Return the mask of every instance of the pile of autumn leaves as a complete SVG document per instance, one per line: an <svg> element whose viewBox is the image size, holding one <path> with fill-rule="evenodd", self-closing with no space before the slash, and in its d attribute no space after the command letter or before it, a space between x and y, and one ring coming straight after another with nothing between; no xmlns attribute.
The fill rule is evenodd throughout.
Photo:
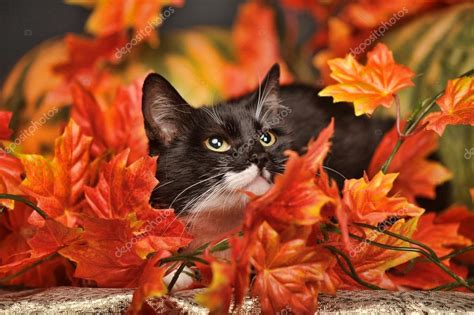
<svg viewBox="0 0 474 315"><path fill-rule="evenodd" d="M304 157L290 152L285 173L276 177L275 184L268 193L253 200L247 208L241 234L229 235L228 241L231 246L231 260L216 258L211 251L205 251L197 267L203 276L200 284L208 288L195 299L216 313L227 313L232 297L238 306L247 294L259 296L264 312L273 313L287 308L296 313L310 313L316 309L318 292L333 293L338 289L379 288L393 290L404 288L429 289L452 283L455 279L415 251L398 251L386 247L420 248L403 238L409 238L429 246L441 263L463 279L468 275L466 265L474 261L472 251L453 260L449 255L455 250L472 244L474 216L465 206L454 206L438 216L427 214L416 204L415 197L435 197L435 186L448 180L452 174L441 165L426 158L437 149L438 137L448 124L474 124L474 84L472 78L450 80L444 94L437 102L441 110L426 117L421 130L405 139L386 173L379 171L399 138L399 132L395 129L385 135L364 178L347 179L341 192L325 171L322 163L330 151L334 120L309 146ZM70 122L55 143L54 158L31 154L0 154L0 192L20 196L29 200L30 204L9 199L0 200L4 207L0 219L0 280L2 285L48 286L67 285L138 288L134 294L132 310L139 313L146 298L167 294L163 276L179 266L173 260L177 251L192 240L170 209L153 209L147 201L158 183L155 177L156 159L146 156L146 142L140 108L141 98L140 81L119 90L112 104L105 106L80 84L72 84L73 103ZM340 101L354 102L357 115L371 113L379 106L391 107L396 92L412 84L413 72L395 63L389 50L379 44L368 56L367 66L361 65L350 56L330 62L333 78L338 82L321 92ZM12 132L7 128L12 113L0 114L0 139L7 140ZM2 145L7 152L8 141Z"/></svg>

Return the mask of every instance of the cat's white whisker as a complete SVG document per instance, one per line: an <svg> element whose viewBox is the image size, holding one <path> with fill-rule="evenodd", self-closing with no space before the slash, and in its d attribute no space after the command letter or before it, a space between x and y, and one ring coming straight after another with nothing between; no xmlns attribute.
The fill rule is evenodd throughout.
<svg viewBox="0 0 474 315"><path fill-rule="evenodd" d="M169 208L170 207L171 209L173 205L176 200L185 192L195 186L200 184L217 177L222 175L224 174L220 173L203 180L197 182L189 186L178 194L173 200L170 204Z"/></svg>

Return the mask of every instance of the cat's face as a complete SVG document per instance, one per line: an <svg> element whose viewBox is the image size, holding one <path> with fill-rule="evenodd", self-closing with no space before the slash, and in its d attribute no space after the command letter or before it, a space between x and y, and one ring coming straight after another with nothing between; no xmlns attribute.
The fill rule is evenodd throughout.
<svg viewBox="0 0 474 315"><path fill-rule="evenodd" d="M146 129L150 144L150 155L159 155L157 177L160 182L152 195L152 202L161 207L170 207L182 214L193 215L197 213L223 211L229 209L242 208L248 200L245 190L259 196L265 193L271 187L274 174L283 172L285 159L284 150L290 147L290 131L285 128L284 118L289 114L288 109L281 106L278 98L279 82L279 67L274 65L258 90L241 98L221 103L211 107L192 108L164 78L156 74L149 75L145 81L143 91L143 111Z"/></svg>

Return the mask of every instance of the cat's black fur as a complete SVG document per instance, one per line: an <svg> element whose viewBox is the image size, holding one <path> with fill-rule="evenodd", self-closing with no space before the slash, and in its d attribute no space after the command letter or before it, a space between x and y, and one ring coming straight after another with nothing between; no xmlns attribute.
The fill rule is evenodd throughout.
<svg viewBox="0 0 474 315"><path fill-rule="evenodd" d="M362 176L378 143L386 131L392 126L393 122L354 116L353 107L346 104L334 104L331 98L318 96L318 89L305 85L279 86L279 66L274 65L263 81L260 89L238 98L222 102L211 107L193 108L186 103L166 79L156 74L151 74L146 78L143 89L143 110L147 135L149 139L151 155L159 155L157 177L161 183L152 196L152 201L161 207L173 207L178 213L192 209L192 202L206 193L222 176L211 177L228 170L239 172L249 166L251 161L265 165L272 175L283 172L285 159L284 151L289 148L303 153L309 140L317 136L320 131L329 124L331 117L335 117L335 132L332 149L326 161L328 174L341 184L344 178L358 178ZM215 134L226 137L234 149L225 153L212 152L204 147L203 142L206 138ZM256 137L266 128L278 135L276 144L268 148L263 147ZM261 113L261 117L267 112L265 119L256 120L255 116L259 95L261 100L266 96ZM242 145L252 143L252 138L254 144L244 148ZM197 182L208 179L200 184Z"/></svg>

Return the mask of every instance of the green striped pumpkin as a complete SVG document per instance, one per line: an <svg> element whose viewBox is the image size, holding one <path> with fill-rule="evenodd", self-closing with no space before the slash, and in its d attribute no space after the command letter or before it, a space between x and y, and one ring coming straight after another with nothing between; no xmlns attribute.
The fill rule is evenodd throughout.
<svg viewBox="0 0 474 315"><path fill-rule="evenodd" d="M427 14L422 19L417 19L390 33L386 38L382 39L394 53L394 57L397 62L409 66L418 76L414 79L415 87L404 91L401 96L401 100L407 109L412 108L419 102L434 95L445 88L447 80L452 79L474 68L474 4L467 3L451 7L432 14ZM467 189L474 187L474 155L469 159L469 154L464 154L474 147L474 128L470 126L448 126L441 140L440 153L443 162L454 174L452 194L453 200L471 205L471 198Z"/></svg>

